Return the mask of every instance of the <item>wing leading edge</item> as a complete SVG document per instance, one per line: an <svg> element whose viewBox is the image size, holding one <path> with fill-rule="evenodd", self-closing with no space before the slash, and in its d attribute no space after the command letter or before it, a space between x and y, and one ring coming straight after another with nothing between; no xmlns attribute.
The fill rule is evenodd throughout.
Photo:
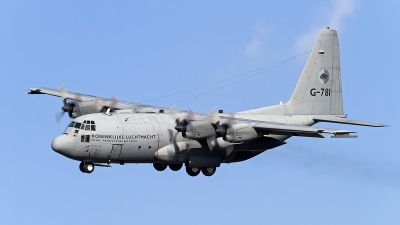
<svg viewBox="0 0 400 225"><path fill-rule="evenodd" d="M62 98L69 99L79 102L101 102L103 106L107 106L109 107L113 105L116 109L123 110L134 110L137 112L158 112L161 110L167 110L167 108L160 107L148 105L129 102L123 101L118 100L115 104L116 99L104 98L91 95L83 94L72 92L68 92L60 89L56 89L43 87L32 87L34 88L29 88L29 92L26 94L45 94Z"/></svg>

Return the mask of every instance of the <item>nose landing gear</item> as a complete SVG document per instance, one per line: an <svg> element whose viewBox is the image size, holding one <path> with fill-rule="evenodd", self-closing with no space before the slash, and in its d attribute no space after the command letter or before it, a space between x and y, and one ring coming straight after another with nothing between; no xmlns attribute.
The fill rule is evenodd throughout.
<svg viewBox="0 0 400 225"><path fill-rule="evenodd" d="M95 166L92 162L88 162L82 161L79 166L80 171L84 173L92 173L94 170Z"/></svg>

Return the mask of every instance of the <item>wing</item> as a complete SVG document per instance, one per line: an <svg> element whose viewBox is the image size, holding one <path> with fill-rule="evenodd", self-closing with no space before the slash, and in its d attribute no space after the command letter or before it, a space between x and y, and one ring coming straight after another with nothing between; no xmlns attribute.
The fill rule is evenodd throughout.
<svg viewBox="0 0 400 225"><path fill-rule="evenodd" d="M45 94L54 96L59 97L65 99L70 99L78 103L89 103L93 105L93 103L99 104L103 107L111 107L117 110L133 110L136 112L144 112L142 113L151 112L158 112L161 110L169 110L166 108L160 107L142 104L116 100L117 99L104 98L91 95L82 94L73 92L68 92L61 89L55 89L43 87L35 87L33 88L29 88L29 92L26 94Z"/></svg>

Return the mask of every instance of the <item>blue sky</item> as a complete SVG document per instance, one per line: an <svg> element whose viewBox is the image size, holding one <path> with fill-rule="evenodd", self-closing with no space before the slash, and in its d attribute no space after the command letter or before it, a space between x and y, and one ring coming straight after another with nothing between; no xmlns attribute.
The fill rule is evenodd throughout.
<svg viewBox="0 0 400 225"><path fill-rule="evenodd" d="M121 223L152 224L158 223L223 224L397 224L400 219L400 156L398 144L398 68L400 3L396 1L359 1L353 0L313 1L150 1L143 3L128 1L0 1L0 69L3 105L1 112L2 123L3 151L0 193L0 224L100 224ZM61 134L70 119L65 117L58 126L54 121L54 113L60 111L61 99L49 96L25 96L28 88L38 86L57 88L65 83L68 90L107 97L114 93L118 99L164 106L175 104L178 109L192 108L200 112L208 112L215 107L233 112L271 105L288 100L307 58L305 55L259 75L224 88L236 79L188 92L148 102L147 101L236 76L310 50L320 30L328 26L339 31L345 113L351 118L389 124L388 128L372 128L320 123L320 126L356 130L360 138L347 140L333 139L291 138L286 145L266 152L255 158L242 163L222 165L212 177L188 177L185 172L156 172L150 164L115 166L111 168L96 168L93 174L82 174L78 169L79 162L70 160L52 151L50 146L52 139ZM188 101L181 101L210 91L214 91Z"/></svg>

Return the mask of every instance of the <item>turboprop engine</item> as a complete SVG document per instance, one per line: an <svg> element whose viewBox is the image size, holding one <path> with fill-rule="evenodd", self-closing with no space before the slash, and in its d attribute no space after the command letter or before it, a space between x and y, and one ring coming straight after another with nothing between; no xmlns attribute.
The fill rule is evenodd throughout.
<svg viewBox="0 0 400 225"><path fill-rule="evenodd" d="M104 111L104 112L108 109L103 109L104 107L99 104L93 104L93 102L76 102L78 101L74 102L72 107L67 109L70 117L73 118L79 117L79 116L88 114L97 113ZM62 109L65 111L64 106Z"/></svg>
<svg viewBox="0 0 400 225"><path fill-rule="evenodd" d="M183 137L190 139L200 139L208 137L212 135L215 135L215 130L210 121L190 121L186 126L186 130L187 131L183 132Z"/></svg>
<svg viewBox="0 0 400 225"><path fill-rule="evenodd" d="M233 142L238 142L249 141L253 140L257 138L261 135L256 131L250 123L239 123L235 124L228 124L230 125L224 124L218 125L216 132L221 135L224 141Z"/></svg>

